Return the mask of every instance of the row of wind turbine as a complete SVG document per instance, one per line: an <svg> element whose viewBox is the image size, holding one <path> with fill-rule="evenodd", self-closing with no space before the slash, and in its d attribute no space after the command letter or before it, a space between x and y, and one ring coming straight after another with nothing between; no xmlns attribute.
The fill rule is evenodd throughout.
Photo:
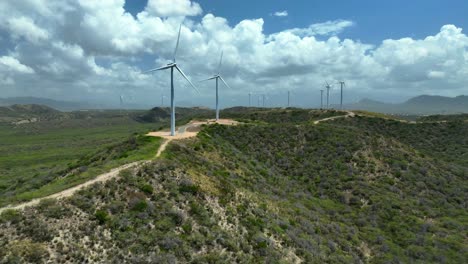
<svg viewBox="0 0 468 264"><path fill-rule="evenodd" d="M185 79L196 92L199 93L199 91L182 70L176 61L176 57L180 42L180 38L182 27L180 24L177 40L173 58L171 62L164 66L146 71L146 73L151 73L156 71L169 70L170 68L171 90L171 130L170 135L175 136L175 105L174 72L175 70L179 72L181 76ZM216 121L220 120L219 119L219 95L218 91L219 81L220 80L229 88L229 86L220 74L221 64L222 66L223 53L221 53L221 56L217 74L203 81L216 80ZM162 106L164 103L164 96L162 95L161 100Z"/></svg>
<svg viewBox="0 0 468 264"><path fill-rule="evenodd" d="M329 83L328 82L326 80L324 85L326 89L326 109L329 109L330 107L329 98L330 100L330 90L331 90L333 85ZM346 84L344 81L340 81L336 83L339 84L340 84L340 110L343 110L343 89L345 88ZM322 89L320 90L321 94L321 109L323 109L323 96L324 90Z"/></svg>

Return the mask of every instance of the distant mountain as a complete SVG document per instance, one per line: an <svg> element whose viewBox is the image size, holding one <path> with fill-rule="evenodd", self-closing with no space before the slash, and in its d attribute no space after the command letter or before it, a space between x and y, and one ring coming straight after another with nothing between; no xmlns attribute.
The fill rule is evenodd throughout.
<svg viewBox="0 0 468 264"><path fill-rule="evenodd" d="M19 105L42 105L57 109L64 111L69 111L89 108L90 106L89 104L76 102L60 101L46 98L28 97L13 97L11 98L0 98L0 106Z"/></svg>
<svg viewBox="0 0 468 264"><path fill-rule="evenodd" d="M0 106L0 122L7 122L18 123L16 122L24 123L35 122L41 120L47 120L59 118L63 117L63 113L55 109L42 105L31 104L27 105L22 105L17 104L9 106Z"/></svg>
<svg viewBox="0 0 468 264"><path fill-rule="evenodd" d="M194 107L188 108L180 107L176 107L176 117L178 120L183 119L194 117L204 117L209 118L214 116L214 111L207 108L201 107ZM140 122L149 122L147 123L156 122L170 118L170 107L156 107L138 116L135 119Z"/></svg>
<svg viewBox="0 0 468 264"><path fill-rule="evenodd" d="M415 114L420 115L445 114L468 113L468 96L463 95L452 98L452 97L422 95L410 99L405 102L398 104L391 104L368 99L364 99L357 103L345 106L349 109L356 109L377 112L396 114Z"/></svg>

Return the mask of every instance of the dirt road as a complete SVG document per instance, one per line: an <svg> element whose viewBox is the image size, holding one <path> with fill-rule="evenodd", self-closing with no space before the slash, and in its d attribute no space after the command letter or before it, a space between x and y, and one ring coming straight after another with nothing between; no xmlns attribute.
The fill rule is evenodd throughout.
<svg viewBox="0 0 468 264"><path fill-rule="evenodd" d="M62 199L71 196L77 192L95 183L101 183L117 177L121 171L141 166L146 163L151 162L146 160L147 161L139 161L127 164L113 169L109 172L102 174L91 180L73 187L51 195L45 197L39 198L17 205L0 208L0 214L4 211L8 209L22 210L27 207L33 206L38 204L45 199ZM201 125L215 123L211 120L206 121L194 121L180 128L174 137L169 136L169 132L153 132L148 134L148 136L155 136L164 138L165 140L158 149L155 158L158 158L164 151L170 142L173 140L195 137L201 129ZM219 120L218 124L233 125L237 124L236 121L223 119L225 120Z"/></svg>
<svg viewBox="0 0 468 264"><path fill-rule="evenodd" d="M356 114L352 112L348 111L346 115L337 116L321 119L314 122L315 125L320 123L341 118L345 118L352 117L356 116Z"/></svg>

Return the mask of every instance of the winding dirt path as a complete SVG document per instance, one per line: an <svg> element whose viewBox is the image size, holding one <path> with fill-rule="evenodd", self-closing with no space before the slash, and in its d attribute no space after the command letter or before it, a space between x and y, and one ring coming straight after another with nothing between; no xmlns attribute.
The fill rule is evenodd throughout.
<svg viewBox="0 0 468 264"><path fill-rule="evenodd" d="M322 119L315 121L314 122L315 125L319 124L319 123L328 121L337 119L342 118L354 117L357 115L354 112L348 111L346 115L335 116L327 118Z"/></svg>
<svg viewBox="0 0 468 264"><path fill-rule="evenodd" d="M39 198L23 203L11 206L0 208L0 214L4 211L9 209L22 210L28 207L38 205L43 199L62 199L73 195L84 188L96 183L102 183L114 178L118 177L121 171L132 168L141 166L151 161L149 160L144 160L142 161L133 162L113 169L106 173L99 175L93 179L73 187L45 197ZM186 138L195 137L201 129L201 125L216 123L212 120L206 121L193 121L183 126L183 129L179 130L175 137L169 136L168 132L152 132L147 135L152 136L161 137L165 139L158 149L155 158L160 157L168 145L173 140L184 139ZM219 120L218 123L228 125L234 125L238 124L235 120Z"/></svg>
<svg viewBox="0 0 468 264"><path fill-rule="evenodd" d="M89 186L95 183L101 182L105 182L109 180L118 176L121 171L128 169L141 164L146 161L138 161L121 166L113 169L109 172L102 174L91 180L73 187L51 195L45 197L34 199L28 202L12 206L8 206L0 209L0 215L4 211L8 209L22 210L27 207L33 206L39 204L42 200L47 199L60 199L72 196L74 194L80 190Z"/></svg>
<svg viewBox="0 0 468 264"><path fill-rule="evenodd" d="M161 157L160 156L165 150L167 146L172 140L173 139L166 139L161 145L158 150L156 155L156 159L157 157Z"/></svg>

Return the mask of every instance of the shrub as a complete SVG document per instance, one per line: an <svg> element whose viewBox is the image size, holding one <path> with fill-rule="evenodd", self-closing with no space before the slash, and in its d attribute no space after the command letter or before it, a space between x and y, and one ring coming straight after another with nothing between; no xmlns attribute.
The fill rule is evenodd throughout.
<svg viewBox="0 0 468 264"><path fill-rule="evenodd" d="M22 215L19 211L12 209L6 209L0 216L0 223L4 223L9 222L13 224L15 224L22 220Z"/></svg>
<svg viewBox="0 0 468 264"><path fill-rule="evenodd" d="M15 260L20 260L19 263L23 262L38 263L43 262L43 259L48 257L49 253L43 244L39 243L35 243L28 240L23 240L21 241L15 241L11 243L8 247L10 254L7 261L9 263L15 263Z"/></svg>
<svg viewBox="0 0 468 264"><path fill-rule="evenodd" d="M150 194L150 195L153 194L154 190L153 186L149 184L145 184L141 186L140 189L142 191L145 193Z"/></svg>
<svg viewBox="0 0 468 264"><path fill-rule="evenodd" d="M96 210L95 214L94 215L96 219L101 225L104 224L110 220L110 217L106 211L102 210Z"/></svg>

